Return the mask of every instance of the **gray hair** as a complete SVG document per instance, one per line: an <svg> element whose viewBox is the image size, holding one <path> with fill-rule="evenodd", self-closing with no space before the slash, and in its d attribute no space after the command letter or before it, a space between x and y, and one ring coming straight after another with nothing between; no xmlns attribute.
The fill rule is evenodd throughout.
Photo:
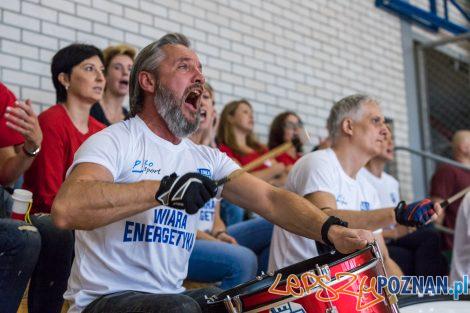
<svg viewBox="0 0 470 313"><path fill-rule="evenodd" d="M138 79L138 75L141 71L158 72L158 69L165 56L163 49L164 45L182 45L189 48L191 45L189 39L184 35L180 33L170 33L165 35L158 40L150 44L141 50L137 56L133 65L129 84L130 112L130 116L134 116L143 110L143 106L144 92L139 83Z"/></svg>
<svg viewBox="0 0 470 313"><path fill-rule="evenodd" d="M356 95L351 95L344 98L335 103L331 109L329 116L327 120L327 126L329 133L330 139L331 137L333 141L339 137L342 123L345 118L352 118L354 119L358 117L357 115L361 108L363 104L370 102L379 103L378 101L365 94L354 94Z"/></svg>

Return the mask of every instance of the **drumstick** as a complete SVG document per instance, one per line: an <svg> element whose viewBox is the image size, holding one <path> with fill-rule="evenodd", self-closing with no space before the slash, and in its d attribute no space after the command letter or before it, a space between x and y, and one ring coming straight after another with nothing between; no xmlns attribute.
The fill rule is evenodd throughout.
<svg viewBox="0 0 470 313"><path fill-rule="evenodd" d="M449 205L462 197L468 192L470 191L470 185L447 199L441 202L440 204L442 208L446 208ZM436 224L435 222L434 226L437 230L450 235L454 235L454 230L439 224Z"/></svg>
<svg viewBox="0 0 470 313"><path fill-rule="evenodd" d="M289 149L294 146L293 140L292 142L287 142L271 150L265 154L254 160L246 165L240 169L235 171L219 180L215 181L216 185L220 186L228 182L232 179L246 172L251 171L256 168L262 164L267 160L271 158L275 158Z"/></svg>
<svg viewBox="0 0 470 313"><path fill-rule="evenodd" d="M433 227L437 230L444 233L451 235L454 235L454 230L450 228L444 226L436 223L434 223Z"/></svg>
<svg viewBox="0 0 470 313"><path fill-rule="evenodd" d="M445 200L440 203L441 207L444 208L465 195L466 193L470 191L470 186L469 186L464 189L458 192L452 196Z"/></svg>

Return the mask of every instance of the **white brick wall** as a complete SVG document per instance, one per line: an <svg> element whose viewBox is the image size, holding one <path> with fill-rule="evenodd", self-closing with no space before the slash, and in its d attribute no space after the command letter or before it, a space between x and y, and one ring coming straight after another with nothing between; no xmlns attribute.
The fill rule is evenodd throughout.
<svg viewBox="0 0 470 313"><path fill-rule="evenodd" d="M374 7L374 1L312 0L308 1L292 0L203 0L193 1L161 0L157 1L99 0L43 0L39 1L9 0L0 2L0 80L6 83L22 99L31 97L36 105L42 110L54 103L55 97L49 73L49 61L57 49L75 41L90 43L102 48L108 45L125 41L140 48L168 32L180 31L189 36L203 63L207 79L215 88L219 113L225 102L244 97L253 102L257 120L256 131L265 141L270 121L274 115L286 109L295 109L305 121L312 135L312 145L316 143L319 136L325 137L325 120L332 102L352 93L365 92L382 100L384 113L395 120L397 145L408 145L408 136L400 26L398 18ZM405 198L411 198L410 162L407 155L400 155L399 177L402 181Z"/></svg>

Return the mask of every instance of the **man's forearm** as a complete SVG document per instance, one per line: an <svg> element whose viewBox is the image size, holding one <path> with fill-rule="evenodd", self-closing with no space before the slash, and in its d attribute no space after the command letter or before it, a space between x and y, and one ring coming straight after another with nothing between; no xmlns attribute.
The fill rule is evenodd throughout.
<svg viewBox="0 0 470 313"><path fill-rule="evenodd" d="M57 226L62 228L79 229L92 229L106 225L132 215L142 212L159 204L155 199L155 193L159 186L159 181L145 181L129 184L117 184L113 183L82 180L66 180L59 191L52 206L52 213L54 221Z"/></svg>
<svg viewBox="0 0 470 313"><path fill-rule="evenodd" d="M371 230L375 230L379 228L383 228L391 224L396 224L394 208L385 208L364 212L366 211L339 210L335 209L328 209L324 210L325 213L332 216L335 216L343 220L348 222L350 228L354 228Z"/></svg>
<svg viewBox="0 0 470 313"><path fill-rule="evenodd" d="M290 192L279 189L277 192L273 193L272 202L275 206L274 209L277 213L274 222L280 226L293 233L315 240L322 241L321 234L321 229L328 216L317 208L309 201Z"/></svg>

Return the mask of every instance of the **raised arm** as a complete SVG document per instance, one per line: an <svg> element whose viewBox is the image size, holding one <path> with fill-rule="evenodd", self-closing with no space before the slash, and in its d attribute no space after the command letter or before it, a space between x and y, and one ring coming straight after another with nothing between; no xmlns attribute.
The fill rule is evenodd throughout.
<svg viewBox="0 0 470 313"><path fill-rule="evenodd" d="M251 210L261 215L270 221L293 233L312 239L322 241L321 232L322 227L328 217L309 201L295 194L272 186L248 173L244 173L226 184L223 191L223 197L236 204L246 209ZM329 228L328 238L340 252L348 253L364 247L367 243L372 241L372 235L369 231L351 229L334 225Z"/></svg>
<svg viewBox="0 0 470 313"><path fill-rule="evenodd" d="M117 184L113 182L112 174L104 167L100 165L92 163L81 163L75 167L71 173L62 185L53 203L51 212L55 224L60 228L79 229L89 230L112 223L123 218L142 212L159 204L155 199L155 194L160 185L160 181L143 181L135 183L125 184Z"/></svg>

